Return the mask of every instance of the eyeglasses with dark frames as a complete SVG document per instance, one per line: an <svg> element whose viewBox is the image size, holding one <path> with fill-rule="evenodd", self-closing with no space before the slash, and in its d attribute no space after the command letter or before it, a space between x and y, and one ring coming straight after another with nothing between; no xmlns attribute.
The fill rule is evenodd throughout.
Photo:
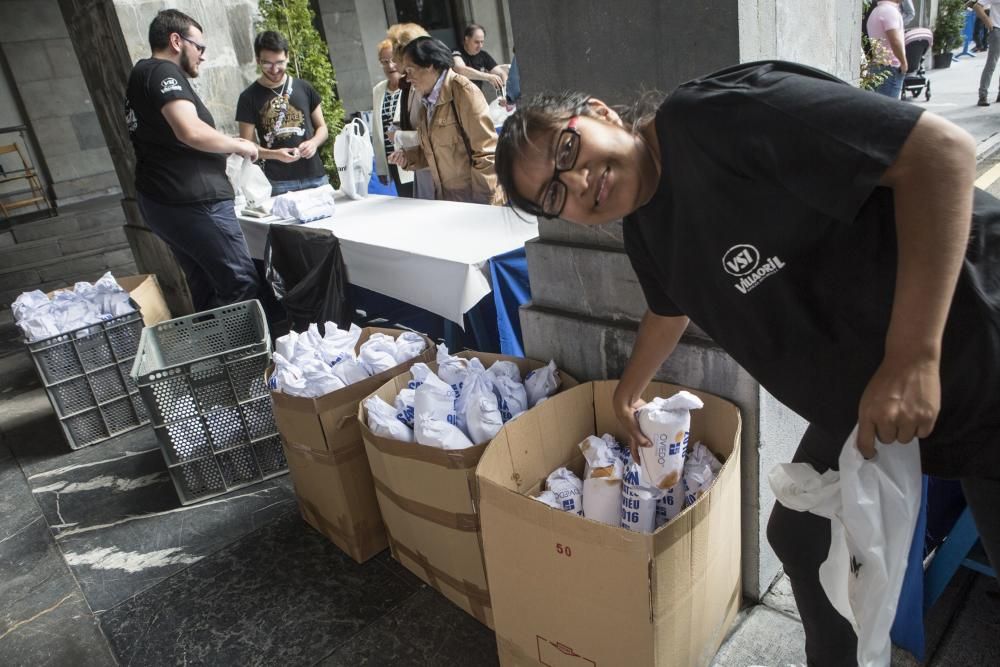
<svg viewBox="0 0 1000 667"><path fill-rule="evenodd" d="M566 127L560 132L556 146L553 176L543 195L541 209L545 215L555 218L560 216L565 206L568 192L568 188L559 178L560 174L572 170L575 166L580 150L581 136L577 128L579 116L572 116L568 122Z"/></svg>
<svg viewBox="0 0 1000 667"><path fill-rule="evenodd" d="M200 55L204 55L207 47L183 35L179 35L183 40L188 42L194 46L198 51Z"/></svg>

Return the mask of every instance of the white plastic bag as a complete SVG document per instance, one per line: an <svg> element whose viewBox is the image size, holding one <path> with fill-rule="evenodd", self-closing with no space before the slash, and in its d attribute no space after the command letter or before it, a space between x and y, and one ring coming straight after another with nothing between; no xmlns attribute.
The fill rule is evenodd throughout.
<svg viewBox="0 0 1000 667"><path fill-rule="evenodd" d="M463 358L450 355L447 347L443 344L439 344L437 350L436 360L438 364L437 374L440 379L452 386L455 391L456 395L460 394L462 386L469 369L469 361Z"/></svg>
<svg viewBox="0 0 1000 667"><path fill-rule="evenodd" d="M372 376L390 369L398 365L396 358L397 349L395 339L385 334L375 333L360 347L358 358Z"/></svg>
<svg viewBox="0 0 1000 667"><path fill-rule="evenodd" d="M506 96L502 91L501 94L489 103L488 112L492 122L495 128L502 127L507 118L513 114L513 110L508 112L504 103Z"/></svg>
<svg viewBox="0 0 1000 667"><path fill-rule="evenodd" d="M703 407L703 403L697 396L683 390L667 399L655 398L637 411L639 426L642 432L652 442L652 447L641 447L639 451L644 477L644 484L664 490L671 488L681 480L690 431L690 410Z"/></svg>
<svg viewBox="0 0 1000 667"><path fill-rule="evenodd" d="M524 385L508 376L502 375L494 375L493 388L498 400L498 407L504 423L517 416L528 409L528 400Z"/></svg>
<svg viewBox="0 0 1000 667"><path fill-rule="evenodd" d="M623 467L612 447L604 440L595 436L589 436L578 445L587 463L583 483L583 497L582 501L584 517L618 528L621 522L621 503Z"/></svg>
<svg viewBox="0 0 1000 667"><path fill-rule="evenodd" d="M486 370L478 359L473 359L469 372L462 386L462 390L456 405L459 427L465 431L476 445L490 441L502 427L503 422L493 390L494 377Z"/></svg>
<svg viewBox="0 0 1000 667"><path fill-rule="evenodd" d="M540 402L554 393L559 387L561 380L555 362L551 360L546 366L532 371L526 376L524 380L529 406L534 407Z"/></svg>
<svg viewBox="0 0 1000 667"><path fill-rule="evenodd" d="M546 480L546 488L553 492L562 510L583 516L582 496L583 483L572 471L565 467L561 467L552 472Z"/></svg>
<svg viewBox="0 0 1000 667"><path fill-rule="evenodd" d="M426 343L420 335L414 332L404 331L396 339L396 361L399 365L420 354L426 348Z"/></svg>
<svg viewBox="0 0 1000 667"><path fill-rule="evenodd" d="M543 490L538 496L534 496L531 498L557 510L563 510L563 507L552 490Z"/></svg>
<svg viewBox="0 0 1000 667"><path fill-rule="evenodd" d="M427 364L422 362L418 362L411 367L410 371L412 379L407 383L407 388L415 390L422 384L424 383L428 375L433 373Z"/></svg>
<svg viewBox="0 0 1000 667"><path fill-rule="evenodd" d="M233 187L235 195L243 195L248 205L253 206L264 202L270 198L272 190L271 184L260 167L255 164L248 158L232 153L227 159L226 172Z"/></svg>
<svg viewBox="0 0 1000 667"><path fill-rule="evenodd" d="M396 409L377 396L372 396L364 400L364 405L368 412L368 426L374 434L379 436L407 442L414 442L414 434L412 429L397 418Z"/></svg>
<svg viewBox="0 0 1000 667"><path fill-rule="evenodd" d="M274 198L272 208L273 214L281 218L293 218L303 222L333 217L335 212L335 192L330 184L325 184L315 188L284 193Z"/></svg>
<svg viewBox="0 0 1000 667"><path fill-rule="evenodd" d="M403 423L412 428L414 424L414 412L415 390L406 388L401 390L395 399L394 404L397 412L396 417Z"/></svg>
<svg viewBox="0 0 1000 667"><path fill-rule="evenodd" d="M658 528L667 523L678 515L686 505L685 502L685 488L683 480L670 488L664 491L663 495L658 498L656 502L655 517L656 515L655 526Z"/></svg>
<svg viewBox="0 0 1000 667"><path fill-rule="evenodd" d="M890 633L907 565L910 546L919 509L922 488L919 447L917 439L905 444L876 444L876 456L866 461L856 446L857 427L844 444L839 460L839 475L831 471L820 475L806 463L779 464L768 476L778 501L792 510L806 510L831 519L831 546L827 560L819 568L820 581L832 604L854 627L858 635L857 660L862 667L889 666L891 654Z"/></svg>
<svg viewBox="0 0 1000 667"><path fill-rule="evenodd" d="M635 532L650 533L655 530L656 506L660 491L656 488L645 485L641 466L633 461L625 469L622 485L621 508L621 527Z"/></svg>
<svg viewBox="0 0 1000 667"><path fill-rule="evenodd" d="M343 382L345 386L366 380L370 375L369 371L361 361L351 356L347 356L342 359L331 367L332 374Z"/></svg>
<svg viewBox="0 0 1000 667"><path fill-rule="evenodd" d="M453 388L432 372L428 372L424 382L415 389L414 412L415 428L419 428L420 422L424 420L437 420L456 425L458 420L455 406L456 398Z"/></svg>
<svg viewBox="0 0 1000 667"><path fill-rule="evenodd" d="M359 117L344 125L334 142L334 158L340 178L342 192L353 200L367 197L369 182L372 170L374 153L367 124Z"/></svg>
<svg viewBox="0 0 1000 667"><path fill-rule="evenodd" d="M430 418L418 419L415 422L414 434L417 443L449 450L465 449L474 445L459 428L451 423L438 419Z"/></svg>

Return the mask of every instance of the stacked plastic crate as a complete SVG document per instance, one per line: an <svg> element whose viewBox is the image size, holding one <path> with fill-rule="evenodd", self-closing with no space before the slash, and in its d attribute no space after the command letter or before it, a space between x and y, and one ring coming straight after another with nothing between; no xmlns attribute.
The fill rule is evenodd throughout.
<svg viewBox="0 0 1000 667"><path fill-rule="evenodd" d="M287 468L263 375L270 361L271 341L259 301L248 301L164 322L143 331L132 374L149 412L170 473L182 504L189 504L284 473Z"/></svg>
<svg viewBox="0 0 1000 667"><path fill-rule="evenodd" d="M137 304L131 302L136 311L98 324L85 326L56 336L26 344L70 447L74 449L96 444L139 427L148 422L146 410L137 393L137 388L129 375L139 344L143 323Z"/></svg>

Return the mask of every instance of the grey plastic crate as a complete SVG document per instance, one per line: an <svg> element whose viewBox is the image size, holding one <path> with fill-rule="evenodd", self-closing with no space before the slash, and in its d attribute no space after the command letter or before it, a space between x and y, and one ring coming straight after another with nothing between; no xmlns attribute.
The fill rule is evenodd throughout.
<svg viewBox="0 0 1000 667"><path fill-rule="evenodd" d="M25 343L70 447L74 449L95 444L148 423L144 407L141 411L133 404L138 390L129 377L132 361L136 355L143 325L141 313L137 304L130 301L136 311L107 321L87 326L43 340Z"/></svg>
<svg viewBox="0 0 1000 667"><path fill-rule="evenodd" d="M264 375L271 358L270 337L261 306L255 299L164 322L143 331L131 373L154 427L161 449L182 504L203 500L287 472Z"/></svg>

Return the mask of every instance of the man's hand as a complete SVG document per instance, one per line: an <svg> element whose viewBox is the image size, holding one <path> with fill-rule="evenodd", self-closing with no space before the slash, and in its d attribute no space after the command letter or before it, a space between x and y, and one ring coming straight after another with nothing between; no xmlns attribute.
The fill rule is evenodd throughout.
<svg viewBox="0 0 1000 667"><path fill-rule="evenodd" d="M632 460L636 462L640 461L638 447L651 447L652 443L642 434L635 413L640 408L647 403L640 398L633 399L629 396L627 391L623 389L623 384L619 383L613 398L613 409L619 421L625 430L627 443L632 453Z"/></svg>
<svg viewBox="0 0 1000 667"><path fill-rule="evenodd" d="M283 148L279 149L276 149L276 159L284 163L291 163L300 159L299 149L295 148Z"/></svg>
<svg viewBox="0 0 1000 667"><path fill-rule="evenodd" d="M502 78L498 75L490 73L485 74L486 79L495 89L499 91L502 89L504 82Z"/></svg>
<svg viewBox="0 0 1000 667"><path fill-rule="evenodd" d="M399 167L405 168L407 162L405 152L401 150L396 150L387 156L387 159L390 164L393 164Z"/></svg>
<svg viewBox="0 0 1000 667"><path fill-rule="evenodd" d="M869 458L875 455L875 438L884 443L907 443L914 438L926 438L932 431L940 410L941 398L939 363L936 358L896 360L885 358L868 384L862 396L859 407L859 425L857 445L864 457Z"/></svg>
<svg viewBox="0 0 1000 667"><path fill-rule="evenodd" d="M258 161L258 145L245 139L237 138L235 148L233 152L252 161Z"/></svg>
<svg viewBox="0 0 1000 667"><path fill-rule="evenodd" d="M311 159L316 154L317 148L314 140L307 140L300 143L298 147L298 151L301 158L306 159Z"/></svg>

